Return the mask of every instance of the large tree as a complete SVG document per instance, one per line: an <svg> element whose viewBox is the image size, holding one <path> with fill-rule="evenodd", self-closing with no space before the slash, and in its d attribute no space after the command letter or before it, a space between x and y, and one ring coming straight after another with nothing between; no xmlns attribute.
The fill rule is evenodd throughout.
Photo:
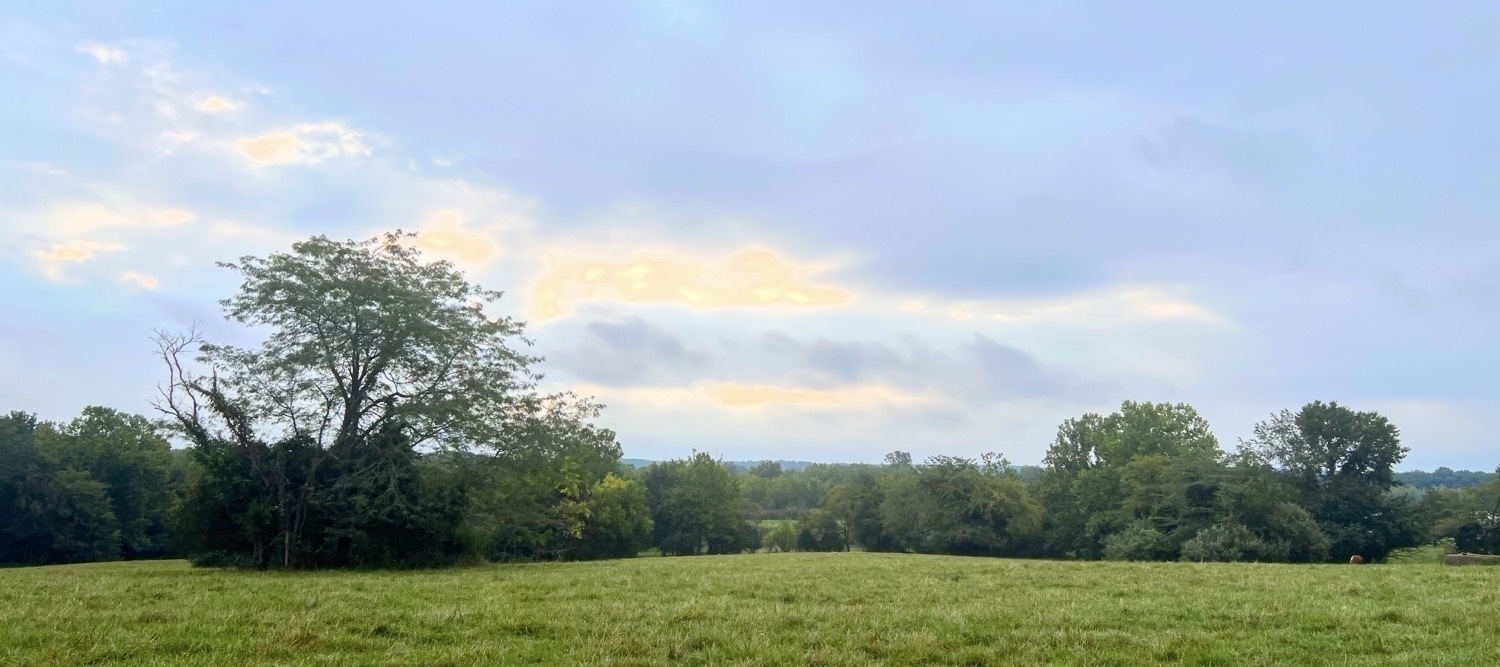
<svg viewBox="0 0 1500 667"><path fill-rule="evenodd" d="M1357 555L1374 560L1383 559L1391 550L1416 545L1421 535L1414 509L1403 499L1387 493L1395 484L1393 470L1409 450L1400 444L1399 431L1387 418L1374 411L1356 411L1334 402L1313 401L1296 412L1284 410L1254 427L1254 437L1241 443L1241 457L1275 468L1293 489L1297 500L1317 521L1330 540L1329 554L1335 561Z"/></svg>
<svg viewBox="0 0 1500 667"><path fill-rule="evenodd" d="M1145 475L1166 466L1177 470L1214 462L1221 454L1218 443L1207 422L1188 404L1125 401L1117 412L1104 416L1092 413L1063 421L1044 459L1045 467L1035 493L1045 509L1045 537L1047 550L1056 555L1096 558L1104 555L1105 537L1126 530L1137 514L1133 508L1121 509L1127 502L1142 503L1147 492L1168 493L1158 485L1145 483ZM1127 484L1126 476L1135 478Z"/></svg>
<svg viewBox="0 0 1500 667"><path fill-rule="evenodd" d="M408 525L430 513L420 501L422 478L402 469L415 465L411 452L433 447L503 453L523 449L525 428L539 411L531 357L515 347L524 341L521 322L485 312L501 295L472 284L448 262L425 262L404 234L394 233L363 241L336 241L320 236L294 244L289 251L222 264L243 278L238 292L221 303L227 317L264 336L259 346L243 347L205 343L194 334L160 336L160 346L170 374L157 407L175 419L190 440L211 458L229 456L221 463L230 474L217 490L231 506L266 507L277 529L270 545L256 522L245 520L243 533L263 566L273 551L282 566L316 563L326 545L303 537L343 525L318 515L319 505L339 504L338 493L374 483L399 496L380 500L382 519ZM242 470L260 484L254 498L238 497L233 477ZM198 347L197 370L187 356ZM350 475L362 476L362 481L337 481Z"/></svg>
<svg viewBox="0 0 1500 667"><path fill-rule="evenodd" d="M643 475L646 499L653 523L652 541L666 555L684 555L737 553L759 547L761 539L754 525L750 523L748 503L742 498L738 480L721 462L702 452L696 452L686 460L675 460L652 464Z"/></svg>

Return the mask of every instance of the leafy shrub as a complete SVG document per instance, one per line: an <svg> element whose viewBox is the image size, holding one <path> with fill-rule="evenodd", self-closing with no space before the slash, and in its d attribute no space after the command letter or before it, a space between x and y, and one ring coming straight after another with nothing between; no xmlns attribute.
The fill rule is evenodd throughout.
<svg viewBox="0 0 1500 667"><path fill-rule="evenodd" d="M1221 522L1203 529L1183 544L1181 551L1181 559L1185 561L1206 562L1228 562L1262 560L1266 559L1268 549L1266 544L1245 526L1237 522Z"/></svg>
<svg viewBox="0 0 1500 667"><path fill-rule="evenodd" d="M792 521L780 521L775 527L768 531L763 539L763 547L770 552L790 552L795 549L798 535L795 525Z"/></svg>
<svg viewBox="0 0 1500 667"><path fill-rule="evenodd" d="M1172 543L1170 537L1155 529L1146 522L1137 522L1128 527L1124 531L1105 537L1104 557L1108 560L1139 561L1165 560L1171 555Z"/></svg>
<svg viewBox="0 0 1500 667"><path fill-rule="evenodd" d="M803 517L797 524L796 548L801 551L831 552L846 550L847 541L841 526L833 514L827 511L814 509Z"/></svg>

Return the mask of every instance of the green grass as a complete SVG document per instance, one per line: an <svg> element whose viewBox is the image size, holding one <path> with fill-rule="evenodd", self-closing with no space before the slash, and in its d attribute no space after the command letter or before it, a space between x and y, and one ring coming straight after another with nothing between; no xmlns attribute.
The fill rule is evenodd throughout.
<svg viewBox="0 0 1500 667"><path fill-rule="evenodd" d="M1500 569L1411 566L1337 566L1154 564L1025 561L860 553L638 559L595 563L504 565L440 571L277 573L195 570L180 562L125 563L0 570L0 665L348 665L683 664L780 665L926 664L1130 664L1500 665Z"/></svg>

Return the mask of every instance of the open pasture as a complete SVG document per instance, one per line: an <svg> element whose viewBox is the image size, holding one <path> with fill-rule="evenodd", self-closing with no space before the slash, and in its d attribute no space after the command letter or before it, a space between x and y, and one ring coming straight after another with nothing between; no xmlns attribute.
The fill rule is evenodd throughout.
<svg viewBox="0 0 1500 667"><path fill-rule="evenodd" d="M1063 562L861 553L807 553L501 565L431 571L277 573L193 569L178 561L119 563L0 570L0 665L656 665L660 664L819 665L894 664L1179 664L1500 665L1500 568L1449 568L1426 564L1372 566Z"/></svg>

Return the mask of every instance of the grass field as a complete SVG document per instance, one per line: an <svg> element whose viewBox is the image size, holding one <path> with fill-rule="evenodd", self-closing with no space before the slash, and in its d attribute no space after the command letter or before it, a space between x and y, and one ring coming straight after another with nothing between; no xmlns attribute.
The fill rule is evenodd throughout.
<svg viewBox="0 0 1500 667"><path fill-rule="evenodd" d="M1427 561L1408 565L1344 566L1149 564L1026 561L860 553L638 559L592 563L508 565L419 572L272 573L195 570L180 562L123 563L0 570L0 665L364 665L663 664L826 665L879 664L1133 664L1500 665L1500 568L1446 568Z"/></svg>

